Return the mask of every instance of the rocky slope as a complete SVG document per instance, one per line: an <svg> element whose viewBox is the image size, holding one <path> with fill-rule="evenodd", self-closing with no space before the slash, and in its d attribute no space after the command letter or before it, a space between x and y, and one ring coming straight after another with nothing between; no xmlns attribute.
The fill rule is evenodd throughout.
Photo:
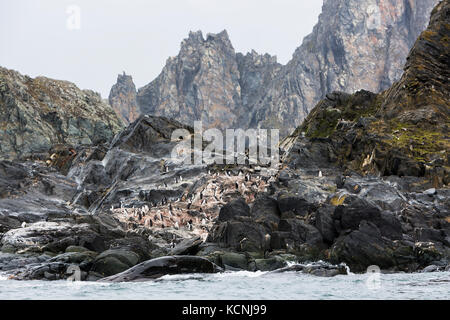
<svg viewBox="0 0 450 320"><path fill-rule="evenodd" d="M187 165L173 153L174 147L193 136L192 128L165 117L141 116L107 143L94 146L78 145L69 152L57 152L47 161L0 161L0 269L14 279L61 279L79 275L80 280L130 281L146 281L168 274L190 271L218 272L228 270L296 271L321 276L333 276L347 273L347 266L354 272L364 272L369 265L377 265L383 270L408 272L450 270L450 193L448 174L448 102L449 93L448 80L450 1L444 0L434 10L428 29L420 35L412 49L402 79L380 95L362 90L352 95L339 92L331 93L314 108L301 126L281 143L282 162L277 169L260 165ZM201 150L176 149L177 153L190 157Z"/></svg>
<svg viewBox="0 0 450 320"><path fill-rule="evenodd" d="M139 90L137 99L141 113L166 116L190 124L195 120L202 120L209 127L227 128L236 127L246 128L253 127L280 128L283 135L290 133L299 125L316 103L328 93L336 90L350 92L362 89L378 92L387 88L400 77L409 50L420 33L425 29L431 10L439 0L405 0L353 1L324 1L322 13L312 33L304 39L302 44L295 52L291 61L285 66L276 63L276 58L268 55L259 55L254 52L243 55L235 52L225 31L215 35L210 33L204 40L201 32L191 33L182 43L179 55L168 59L162 73L152 82ZM125 105L121 108L127 113L130 107Z"/></svg>
<svg viewBox="0 0 450 320"><path fill-rule="evenodd" d="M118 118L110 106L102 102L100 95L90 90L80 90L73 83L41 77L33 79L17 72L0 67L0 158L13 159L32 156L33 154L46 153L57 144L71 145L84 144L88 145L108 141L123 127L123 123Z"/></svg>
<svg viewBox="0 0 450 320"><path fill-rule="evenodd" d="M109 96L109 103L114 110L122 120L124 123L128 124L136 120L140 113L137 106L136 95L136 88L134 84L131 76L125 74L125 72L121 75L119 73L116 84L112 86Z"/></svg>

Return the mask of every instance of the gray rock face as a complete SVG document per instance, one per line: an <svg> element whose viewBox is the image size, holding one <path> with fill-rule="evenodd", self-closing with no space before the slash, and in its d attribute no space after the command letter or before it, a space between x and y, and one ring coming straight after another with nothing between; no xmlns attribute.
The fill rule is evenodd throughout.
<svg viewBox="0 0 450 320"><path fill-rule="evenodd" d="M119 73L116 84L112 86L109 96L109 103L121 119L126 123L130 123L134 121L138 118L139 114L136 98L136 88L134 84L131 76L125 74L125 72L121 75Z"/></svg>
<svg viewBox="0 0 450 320"><path fill-rule="evenodd" d="M89 90L81 90L72 83L41 77L33 79L17 72L0 67L0 158L13 159L30 156L35 153L46 153L56 144L76 145L83 144L95 144L111 140L114 135L124 126L109 105L104 103L99 94Z"/></svg>
<svg viewBox="0 0 450 320"><path fill-rule="evenodd" d="M253 52L245 56L241 54L236 54L225 30L217 34L208 34L204 40L201 31L190 33L188 38L183 40L178 56L168 59L162 73L153 81L138 91L137 100L142 113L169 117L190 125L196 120L202 120L205 126L210 127L229 128L239 122L239 117L248 118L249 108L256 97L262 89L262 85L270 82L272 76L279 68L275 58L268 55L260 56Z"/></svg>
<svg viewBox="0 0 450 320"><path fill-rule="evenodd" d="M291 60L265 90L266 94L262 98L254 107L254 117L251 125L266 127L291 128L283 131L287 133L300 124L316 103L328 93L334 91L354 92L361 89L377 92L386 89L401 77L406 58L410 49L419 35L427 26L431 11L438 2L437 0L399 0L339 1L329 0L325 2L318 23L311 34L304 38L302 45L296 50Z"/></svg>
<svg viewBox="0 0 450 320"><path fill-rule="evenodd" d="M267 54L259 55L253 51L245 55L235 52L226 31L216 34L208 34L205 41L201 32L190 33L188 38L183 41L178 56L169 58L161 74L153 81L138 91L137 101L141 113L170 117L190 125L196 120L202 120L207 127L229 128L236 127L246 128L251 127L279 128L284 136L299 125L313 107L329 92L336 91L353 92L360 89L378 92L387 88L400 78L409 50L420 33L426 26L432 9L439 0L394 0L344 1L324 1L322 13L312 33L306 37L285 67L277 63L276 58ZM129 110L125 103L121 110Z"/></svg>

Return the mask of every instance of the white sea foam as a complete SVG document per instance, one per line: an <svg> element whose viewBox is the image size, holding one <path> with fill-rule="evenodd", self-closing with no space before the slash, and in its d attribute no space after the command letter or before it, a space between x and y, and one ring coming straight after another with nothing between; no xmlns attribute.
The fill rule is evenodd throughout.
<svg viewBox="0 0 450 320"><path fill-rule="evenodd" d="M346 264L345 266L347 273L347 275L354 275L354 274L353 271L352 273L350 269Z"/></svg>
<svg viewBox="0 0 450 320"><path fill-rule="evenodd" d="M204 274L179 274L175 275L165 275L157 279L158 280L174 281L189 280L197 280L202 279L204 278Z"/></svg>
<svg viewBox="0 0 450 320"><path fill-rule="evenodd" d="M256 272L241 270L243 271L238 271L226 272L214 274L215 277L221 278L225 278L244 277L248 277L250 278L259 277L267 273L268 272L258 271L254 271Z"/></svg>

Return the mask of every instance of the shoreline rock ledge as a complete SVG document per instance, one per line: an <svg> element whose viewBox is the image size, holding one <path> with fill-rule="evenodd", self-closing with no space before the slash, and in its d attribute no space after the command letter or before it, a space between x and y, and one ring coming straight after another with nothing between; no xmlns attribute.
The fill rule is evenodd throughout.
<svg viewBox="0 0 450 320"><path fill-rule="evenodd" d="M222 269L205 258L193 256L166 256L149 260L141 263L125 271L115 275L98 280L101 282L135 282L155 280L165 275L199 273L216 273L222 271Z"/></svg>

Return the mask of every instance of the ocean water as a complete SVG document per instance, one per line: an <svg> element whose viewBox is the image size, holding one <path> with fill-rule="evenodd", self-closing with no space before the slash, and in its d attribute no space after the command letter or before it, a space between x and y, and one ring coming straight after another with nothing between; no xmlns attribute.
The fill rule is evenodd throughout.
<svg viewBox="0 0 450 320"><path fill-rule="evenodd" d="M272 299L276 300L329 299L417 299L446 300L450 299L450 272L421 273L407 274L400 273L392 274L359 274L341 275L330 278L324 278L300 273L290 272L275 274L268 274L264 272L252 272L242 271L218 274L194 274L166 276L156 281L133 283L70 282L66 281L26 281L8 280L0 275L0 299L26 299L75 300L82 299L93 300L104 299L137 300L145 299L198 300L212 299L217 300L259 300Z"/></svg>

